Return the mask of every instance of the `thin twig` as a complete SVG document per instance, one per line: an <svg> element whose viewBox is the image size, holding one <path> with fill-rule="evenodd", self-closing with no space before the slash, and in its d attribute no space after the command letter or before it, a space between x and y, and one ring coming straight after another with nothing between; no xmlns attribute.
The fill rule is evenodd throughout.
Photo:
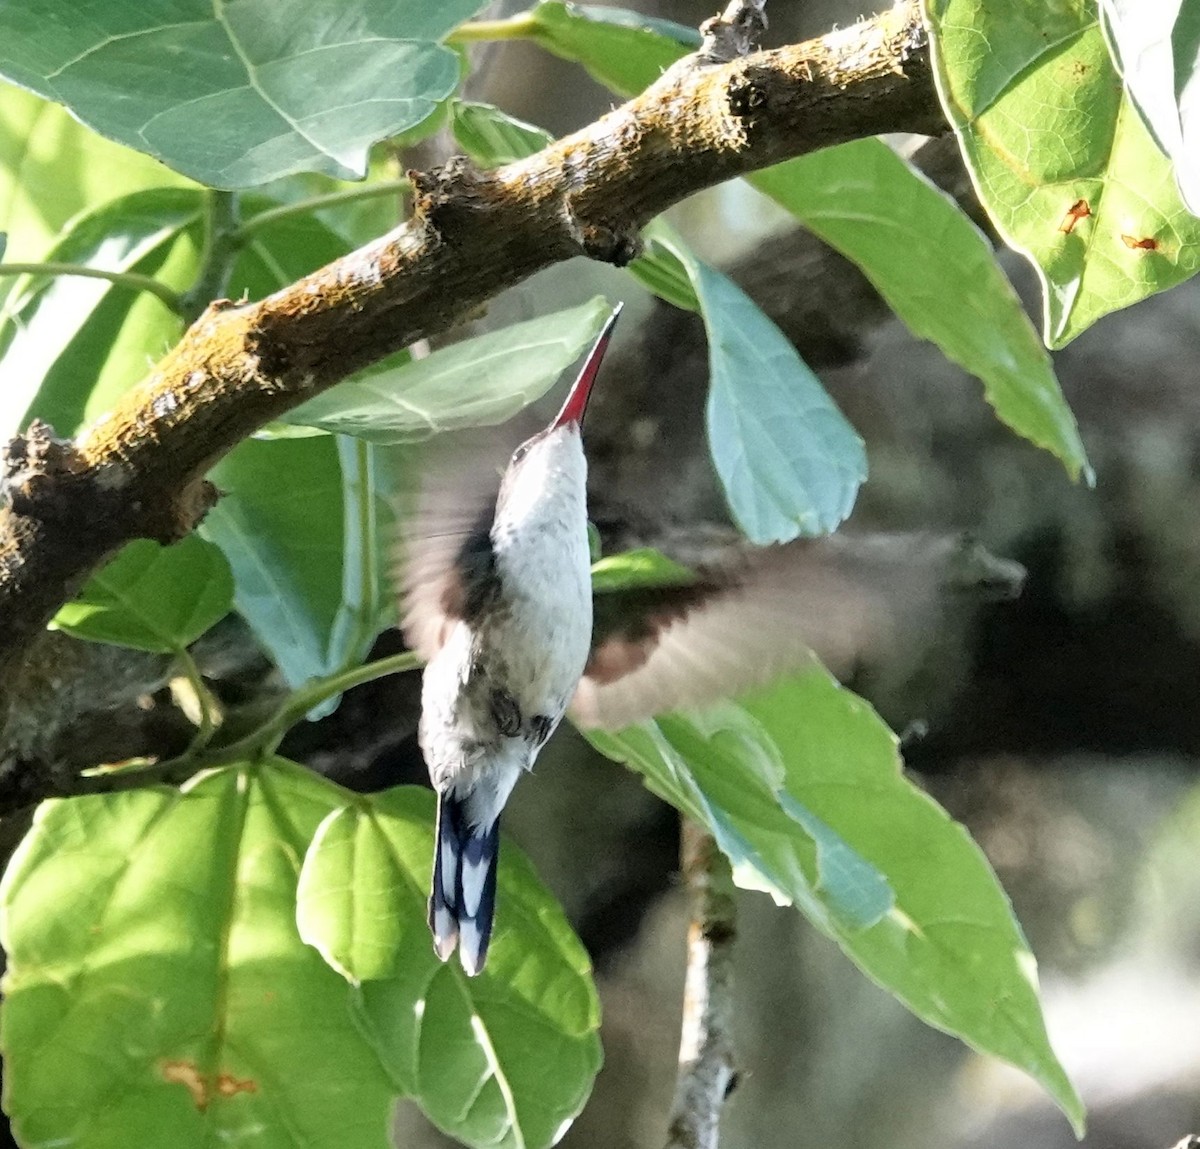
<svg viewBox="0 0 1200 1149"><path fill-rule="evenodd" d="M291 217L310 214L316 211L366 199L406 193L411 190L411 181L402 178L373 183L358 187L311 197L265 210L250 217L241 223L234 232L234 238L241 243L254 233L265 227Z"/></svg>
<svg viewBox="0 0 1200 1149"><path fill-rule="evenodd" d="M733 949L736 933L733 888L729 864L709 832L686 818L682 830L682 871L692 899L692 917L688 941L688 959L677 1085L665 1149L718 1149L720 1112L736 1081L731 1028L732 1017Z"/></svg>
<svg viewBox="0 0 1200 1149"><path fill-rule="evenodd" d="M181 296L165 284L149 276L131 272L112 271L64 262L48 261L50 262L10 263L0 264L0 276L16 276L20 275L89 278L107 281L117 286L153 294L167 307L175 313L182 314Z"/></svg>
<svg viewBox="0 0 1200 1149"><path fill-rule="evenodd" d="M238 201L234 192L211 189L207 194L204 248L202 253L200 271L194 284L181 298L183 314L190 321L196 320L210 303L225 296L240 246L237 234L238 216Z"/></svg>
<svg viewBox="0 0 1200 1149"><path fill-rule="evenodd" d="M731 0L721 14L704 22L700 29L704 39L697 55L708 63L724 63L746 55L756 46L767 26L765 7L766 0Z"/></svg>

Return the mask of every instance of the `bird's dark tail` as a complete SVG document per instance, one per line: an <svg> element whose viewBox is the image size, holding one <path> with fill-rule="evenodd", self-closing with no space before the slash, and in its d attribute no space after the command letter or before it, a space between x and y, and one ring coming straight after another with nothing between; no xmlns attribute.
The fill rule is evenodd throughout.
<svg viewBox="0 0 1200 1149"><path fill-rule="evenodd" d="M462 967L470 977L478 974L485 964L494 918L499 840L498 817L487 829L473 829L465 816L465 802L449 794L439 794L433 875L428 917L436 953L445 962L458 946Z"/></svg>

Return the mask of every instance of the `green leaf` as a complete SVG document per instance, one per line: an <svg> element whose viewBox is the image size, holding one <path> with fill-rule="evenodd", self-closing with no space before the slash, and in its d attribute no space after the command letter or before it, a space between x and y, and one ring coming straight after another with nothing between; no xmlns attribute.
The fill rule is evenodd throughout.
<svg viewBox="0 0 1200 1149"><path fill-rule="evenodd" d="M282 217L252 231L239 252L230 276L227 294L232 298L260 299L349 252L352 246L348 240L310 213ZM243 209L249 217L276 206L276 202L260 195L246 194L240 198Z"/></svg>
<svg viewBox="0 0 1200 1149"><path fill-rule="evenodd" d="M700 37L694 29L670 21L651 18L626 9L570 4L557 0L540 0L529 15L529 36L542 47L560 57L581 63L596 80L623 96L636 95L656 79L672 63L700 46Z"/></svg>
<svg viewBox="0 0 1200 1149"><path fill-rule="evenodd" d="M859 486L867 474L864 444L780 330L735 283L701 262L661 225L655 240L680 260L696 291L708 333L711 381L707 409L708 436L713 459L736 522L752 541L763 544L830 532L850 513Z"/></svg>
<svg viewBox="0 0 1200 1149"><path fill-rule="evenodd" d="M193 535L167 548L145 539L130 543L87 583L76 599L60 608L51 626L80 638L160 653L174 653L186 648L233 608L233 577L221 550Z"/></svg>
<svg viewBox="0 0 1200 1149"><path fill-rule="evenodd" d="M819 151L748 177L751 184L794 214L808 229L856 263L915 335L935 343L949 358L983 381L986 398L1002 420L1024 437L1057 455L1074 478L1089 468L1073 416L1061 393L1052 363L985 237L953 201L913 169L880 140L869 139Z"/></svg>
<svg viewBox="0 0 1200 1149"><path fill-rule="evenodd" d="M935 802L903 776L894 736L863 701L839 686L823 669L815 668L734 705L728 704L699 715L673 715L612 735L586 732L601 752L627 762L644 775L650 788L710 829L733 865L736 881L793 902L873 980L891 992L921 1019L1029 1072L1047 1089L1078 1129L1082 1129L1082 1105L1049 1046L1038 1001L1035 962L995 876L975 842Z"/></svg>
<svg viewBox="0 0 1200 1149"><path fill-rule="evenodd" d="M686 585L696 581L693 572L652 548L640 548L599 559L592 564L591 572L593 593L601 593L637 588Z"/></svg>
<svg viewBox="0 0 1200 1149"><path fill-rule="evenodd" d="M674 237L660 216L643 229L644 250L642 254L627 266L627 270L648 289L669 303L684 310L699 312L701 307L687 270L668 245L678 246L681 241ZM661 235L665 242L658 241Z"/></svg>
<svg viewBox="0 0 1200 1149"><path fill-rule="evenodd" d="M234 572L236 606L280 668L288 684L294 687L359 662L391 608L382 574L384 559L380 516L386 514L374 472L374 457L329 436L304 439L244 442L209 474L223 496L201 525L202 535L222 548Z"/></svg>
<svg viewBox="0 0 1200 1149"><path fill-rule="evenodd" d="M482 167L494 167L535 154L553 141L553 136L543 129L510 116L492 105L455 99L450 102L450 123L456 142L470 158Z"/></svg>
<svg viewBox="0 0 1200 1149"><path fill-rule="evenodd" d="M586 954L550 894L538 882L528 862L506 840L500 856L497 929L485 969L477 978L467 978L456 963L441 964L433 953L425 920L429 867L433 849L434 800L428 792L406 787L355 801L326 817L305 859L299 887L298 920L302 936L348 978L362 983L356 999L356 1018L398 1088L414 1097L439 1128L471 1146L538 1148L554 1144L586 1099L600 1062L599 1007Z"/></svg>
<svg viewBox="0 0 1200 1149"><path fill-rule="evenodd" d="M591 343L612 311L603 297L596 297L584 305L468 339L392 369L358 375L287 413L283 418L289 424L314 427L383 444L419 441L446 430L499 424L543 395Z"/></svg>
<svg viewBox="0 0 1200 1149"><path fill-rule="evenodd" d="M1031 0L925 0L933 34L935 74L942 103L957 133L979 195L1005 241L1032 259L1045 292L1044 338L1051 347L1063 346L1104 315L1181 282L1200 269L1200 221L1187 211L1176 188L1171 164L1153 140L1113 68L1092 0L1047 5Z"/></svg>
<svg viewBox="0 0 1200 1149"><path fill-rule="evenodd" d="M138 190L188 182L145 156L102 138L71 117L63 108L0 81L0 230L9 234L8 258L18 263L43 259L65 223L77 214Z"/></svg>
<svg viewBox="0 0 1200 1149"><path fill-rule="evenodd" d="M294 915L298 866L319 822L345 793L289 763L276 760L257 767L241 766L202 775L182 792L152 789L42 803L0 886L0 936L8 957L0 1038L5 1062L5 1105L22 1145L72 1144L80 1149L122 1149L139 1144L188 1149L252 1141L263 1149L336 1149L347 1144L385 1146L395 1090L349 1016L350 989L297 934Z"/></svg>
<svg viewBox="0 0 1200 1149"><path fill-rule="evenodd" d="M62 277L27 277L13 289L0 320L0 367L13 385L6 387L0 409L0 438L11 436L33 417L43 418L64 436L73 433L85 419L108 407L115 396L144 377L152 363L179 337L183 322L156 297L97 279ZM199 267L201 191L188 188L164 188L133 193L77 218L47 255L47 259L115 272L132 272L159 277L166 286L178 289L189 285Z"/></svg>
<svg viewBox="0 0 1200 1149"><path fill-rule="evenodd" d="M1196 116L1200 109L1200 4L1193 0L1101 0L1104 27L1113 55L1130 94L1161 149L1171 158L1181 195L1192 214L1200 214L1200 133Z"/></svg>
<svg viewBox="0 0 1200 1149"><path fill-rule="evenodd" d="M319 171L341 177L363 176L370 144L419 124L454 90L460 77L456 55L435 42L479 9L482 0L444 0L437 4L366 0L349 9L337 0L243 0L236 4L162 0L150 7L132 0L116 0L81 17L75 0L34 0L0 9L0 73L21 86L69 107L78 118L104 135L142 151L210 186L245 188L297 171Z"/></svg>

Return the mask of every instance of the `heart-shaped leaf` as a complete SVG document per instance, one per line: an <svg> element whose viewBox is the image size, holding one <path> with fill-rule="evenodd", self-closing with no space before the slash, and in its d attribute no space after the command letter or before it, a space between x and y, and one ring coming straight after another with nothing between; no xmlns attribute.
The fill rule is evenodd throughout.
<svg viewBox="0 0 1200 1149"><path fill-rule="evenodd" d="M425 917L433 844L434 802L429 792L403 787L346 805L325 818L306 856L299 884L298 920L302 936L359 988L356 1015L397 1086L414 1097L439 1127L473 1147L551 1146L584 1104L600 1062L598 1005L587 956L552 898L537 881L527 861L506 841L500 856L496 932L484 971L469 979L455 963L442 964L433 952Z"/></svg>

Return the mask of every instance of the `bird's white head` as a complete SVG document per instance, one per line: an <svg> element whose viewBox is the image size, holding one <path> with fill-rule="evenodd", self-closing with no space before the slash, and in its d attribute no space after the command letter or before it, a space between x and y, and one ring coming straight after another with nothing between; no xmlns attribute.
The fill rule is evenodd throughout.
<svg viewBox="0 0 1200 1149"><path fill-rule="evenodd" d="M623 305L618 303L593 345L560 411L545 429L524 442L514 452L504 477L497 506L496 525L511 528L537 524L541 518L549 521L585 515L586 463L582 447L581 428L588 401L614 327Z"/></svg>

